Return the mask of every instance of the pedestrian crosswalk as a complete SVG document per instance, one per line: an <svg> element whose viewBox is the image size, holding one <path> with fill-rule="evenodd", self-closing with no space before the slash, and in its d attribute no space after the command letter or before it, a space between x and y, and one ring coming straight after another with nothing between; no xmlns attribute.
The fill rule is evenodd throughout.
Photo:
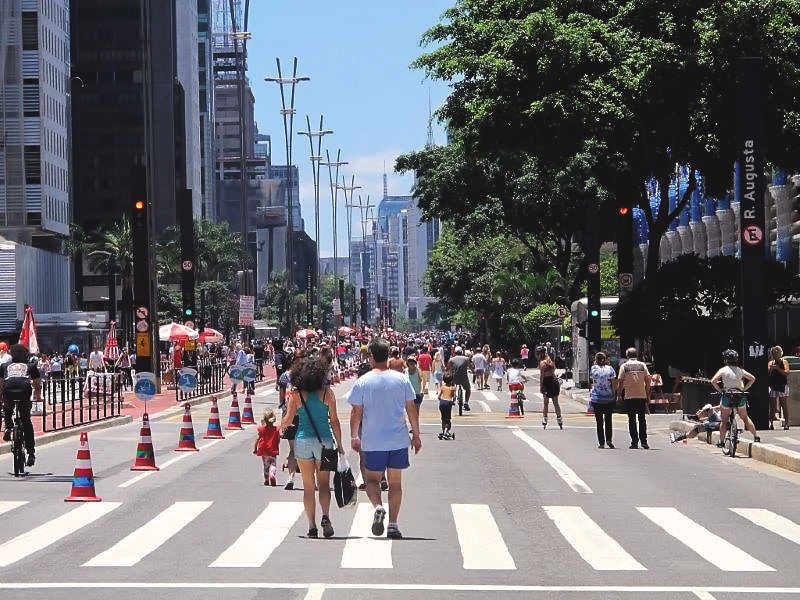
<svg viewBox="0 0 800 600"><path fill-rule="evenodd" d="M132 567L149 564L162 549L192 529L207 528L215 501L177 501L150 516L121 510L122 502L102 502L60 507L57 515L6 541L0 535L0 568L31 560L49 548L62 552L56 545L67 540L71 547L88 548L88 555L76 555L76 566L89 569L104 567ZM639 536L643 544L664 544L656 536L678 541L689 561L704 561L721 572L769 572L778 570L768 563L781 564L781 557L795 553L800 542L800 524L764 508L731 507L727 525L714 527L702 525L673 507L636 506L629 517L645 518L646 533ZM431 562L439 559L443 553L452 553L451 560L465 570L516 571L531 561L524 549L512 547L521 541L504 511L498 513L486 504L452 503L438 517L437 536L423 539L441 543L417 545L419 552L431 552ZM227 521L225 526L234 534L223 542L211 535L204 543L204 556L217 557L193 568L257 569L298 550L297 544L314 544L304 538L306 524L302 501L270 502L248 522ZM605 519L607 514L572 505L549 505L538 507L551 529L537 532L544 540L559 536L573 549L572 560L596 571L656 571L663 567L645 547L624 548L617 538L629 545L637 545L621 530L616 537L608 530L619 526L619 519ZM400 544L415 544L414 538L399 541L371 535L373 509L364 501L353 510L336 512L335 520L339 536L328 542L320 552L340 554L340 569L394 569ZM775 535L775 543L770 545L772 556L756 556L730 542L730 533L748 527ZM15 522L27 523L33 506L23 501L0 501L0 514L13 515ZM103 536L102 532L120 532L117 541Z"/></svg>

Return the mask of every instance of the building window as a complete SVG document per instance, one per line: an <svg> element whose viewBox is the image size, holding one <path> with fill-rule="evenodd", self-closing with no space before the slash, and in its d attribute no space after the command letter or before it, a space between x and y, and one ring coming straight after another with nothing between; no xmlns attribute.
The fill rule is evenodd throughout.
<svg viewBox="0 0 800 600"><path fill-rule="evenodd" d="M34 11L24 11L22 14L22 34L23 50L35 51L39 49L38 30L38 14Z"/></svg>
<svg viewBox="0 0 800 600"><path fill-rule="evenodd" d="M41 184L41 161L40 146L36 145L25 146L25 166L26 184Z"/></svg>

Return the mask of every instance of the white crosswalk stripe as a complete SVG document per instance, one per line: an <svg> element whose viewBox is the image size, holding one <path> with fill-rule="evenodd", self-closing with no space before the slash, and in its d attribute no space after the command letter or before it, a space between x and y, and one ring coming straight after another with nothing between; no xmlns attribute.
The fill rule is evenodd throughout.
<svg viewBox="0 0 800 600"><path fill-rule="evenodd" d="M374 510L371 504L364 502L357 505L355 515L342 556L341 567L348 568L390 569L393 565L391 552L392 544L390 540L371 537L371 527L374 515Z"/></svg>
<svg viewBox="0 0 800 600"><path fill-rule="evenodd" d="M731 508L731 510L748 520L780 536L797 544L800 544L800 526L786 518L766 509L742 508Z"/></svg>
<svg viewBox="0 0 800 600"><path fill-rule="evenodd" d="M232 545L221 554L210 566L215 567L261 567L264 563L285 538L291 528L303 512L303 505L299 502L270 502L266 508Z"/></svg>
<svg viewBox="0 0 800 600"><path fill-rule="evenodd" d="M544 510L565 538L584 560L597 570L618 570L622 571L641 570L647 569L637 561L620 546L618 542L609 535L587 515L581 507L573 506L543 506Z"/></svg>
<svg viewBox="0 0 800 600"><path fill-rule="evenodd" d="M82 564L86 567L130 567L152 565L157 558L154 552L168 543L177 544L179 536L192 536L192 531L183 531L194 522L193 531L213 513L209 509L215 501L178 501L141 523L142 514L125 512L123 517L113 515L114 531L124 528L124 518L137 519L137 528ZM289 534L294 529L305 529L303 502L269 502L259 514L237 525L239 536L229 545L215 550L221 552L213 562L195 565L194 568L260 568L291 555L305 541ZM496 509L487 504L454 503L436 508L443 518L454 525L457 542L449 546L437 545L431 561L441 556L442 548L452 547L453 560L459 556L464 570L515 570L527 568L527 554L520 554L516 561L500 525L508 522L495 520ZM644 564L635 557L637 547L624 548L606 528L602 520L592 517L579 505L548 505L540 507L553 524L550 534L561 535L576 552L575 559L583 561L596 571L659 571L660 564ZM635 507L655 526L642 538L641 545L653 544L653 534L664 533L679 541L693 557L695 553L722 571L775 571L773 567L757 559L713 532L671 507ZM0 567L10 566L73 535L69 543L82 548L89 539L96 545L97 529L83 531L121 506L121 502L84 503L0 545ZM340 567L344 569L393 569L409 546L370 534L374 511L369 502L362 502L352 511L337 511L334 524L341 537L335 537L326 548L341 553ZM800 544L800 524L769 510L760 508L729 508L751 527L755 525L794 544ZM23 501L0 501L0 514L20 510L18 523L26 523L30 503ZM741 528L733 516L730 527ZM341 534L350 527L346 537Z"/></svg>
<svg viewBox="0 0 800 600"><path fill-rule="evenodd" d="M723 571L775 571L772 567L758 560L722 538L714 534L696 522L680 513L677 509L669 507L636 507L640 512L671 535L680 541L691 540L691 544L687 543L687 547L693 550L702 558L710 562Z"/></svg>
<svg viewBox="0 0 800 600"><path fill-rule="evenodd" d="M452 504L451 508L463 557L463 568L468 569L509 570L517 569L515 563L510 554L488 506L476 504Z"/></svg>
<svg viewBox="0 0 800 600"><path fill-rule="evenodd" d="M213 503L209 502L176 502L150 521L104 552L87 561L83 566L132 566L136 564L182 529Z"/></svg>
<svg viewBox="0 0 800 600"><path fill-rule="evenodd" d="M45 548L104 516L120 506L120 502L104 502L100 503L86 503L19 536L5 543L0 546L0 567L8 566L32 554Z"/></svg>
<svg viewBox="0 0 800 600"><path fill-rule="evenodd" d="M25 501L0 501L0 514L2 514L24 505L28 503Z"/></svg>

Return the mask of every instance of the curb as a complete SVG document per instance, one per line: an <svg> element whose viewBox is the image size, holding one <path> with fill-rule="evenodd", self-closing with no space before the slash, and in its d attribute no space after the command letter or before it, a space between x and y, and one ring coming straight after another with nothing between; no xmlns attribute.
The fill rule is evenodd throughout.
<svg viewBox="0 0 800 600"><path fill-rule="evenodd" d="M48 444L77 435L84 431L87 432L106 429L117 426L127 424L133 421L133 417L129 415L116 416L105 420L92 422L79 426L75 426L65 429L44 433L35 437L36 447ZM0 455L11 453L11 444L4 444L0 446Z"/></svg>
<svg viewBox="0 0 800 600"><path fill-rule="evenodd" d="M740 439L737 446L737 452L758 461L791 471L800 473L800 453L792 450L766 443L757 443ZM683 421L672 421L669 429L685 433L691 430L694 426L693 422ZM720 438L718 431L713 431L711 440L713 444L718 443ZM700 434L695 440L706 442Z"/></svg>

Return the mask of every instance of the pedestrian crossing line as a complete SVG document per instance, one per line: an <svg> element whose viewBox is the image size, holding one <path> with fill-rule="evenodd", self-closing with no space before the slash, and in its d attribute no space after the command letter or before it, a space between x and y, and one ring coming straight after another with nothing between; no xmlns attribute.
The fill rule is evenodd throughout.
<svg viewBox="0 0 800 600"><path fill-rule="evenodd" d="M482 412L487 413L491 412L491 409L488 403L482 400L474 400L474 403L477 403L481 408Z"/></svg>
<svg viewBox="0 0 800 600"><path fill-rule="evenodd" d="M800 445L800 440L791 437L785 436L777 436L773 439L792 445Z"/></svg>
<svg viewBox="0 0 800 600"><path fill-rule="evenodd" d="M628 571L640 571L648 569L624 550L621 545L594 522L580 506L543 506L544 511L557 527L563 536L585 561L596 570L609 571L613 570Z"/></svg>
<svg viewBox="0 0 800 600"><path fill-rule="evenodd" d="M2 514L24 505L28 503L27 501L0 501L0 514Z"/></svg>
<svg viewBox="0 0 800 600"><path fill-rule="evenodd" d="M369 503L359 503L356 508L356 512L351 527L343 552L340 567L345 568L384 569L393 569L391 550L392 542L386 538L365 537L365 533L370 532L374 514L374 507Z"/></svg>
<svg viewBox="0 0 800 600"><path fill-rule="evenodd" d="M800 525L784 517L766 509L740 508L730 508L730 510L761 527L784 538L797 544L800 544Z"/></svg>
<svg viewBox="0 0 800 600"><path fill-rule="evenodd" d="M121 540L115 545L86 562L82 566L95 567L99 566L110 567L129 567L135 565L181 530L213 503L208 501L192 501L190 502L176 502L144 525Z"/></svg>
<svg viewBox="0 0 800 600"><path fill-rule="evenodd" d="M713 564L723 571L775 571L775 569L756 559L742 550L706 529L706 528L680 513L677 509L669 507L637 507L638 511L669 534L685 544L702 558Z"/></svg>
<svg viewBox="0 0 800 600"><path fill-rule="evenodd" d="M120 506L121 502L103 502L99 503L86 503L64 514L22 534L0 545L0 567L6 567L38 551L43 549L102 517Z"/></svg>
<svg viewBox="0 0 800 600"><path fill-rule="evenodd" d="M573 491L580 493L585 493L589 494L593 493L592 489L571 469L560 459L543 445L526 434L518 427L513 427L512 431L515 436L519 438L527 444L548 463Z"/></svg>
<svg viewBox="0 0 800 600"><path fill-rule="evenodd" d="M496 522L492 516L489 506L484 504L450 504L455 524L463 559L463 569L500 570L516 570L516 565L506 546Z"/></svg>
<svg viewBox="0 0 800 600"><path fill-rule="evenodd" d="M494 402L500 402L500 398L492 392L488 391L483 391L482 393L486 400Z"/></svg>
<svg viewBox="0 0 800 600"><path fill-rule="evenodd" d="M226 549L209 567L245 567L256 568L261 567L274 551L283 541L304 510L302 502L270 502L264 510L233 544Z"/></svg>

